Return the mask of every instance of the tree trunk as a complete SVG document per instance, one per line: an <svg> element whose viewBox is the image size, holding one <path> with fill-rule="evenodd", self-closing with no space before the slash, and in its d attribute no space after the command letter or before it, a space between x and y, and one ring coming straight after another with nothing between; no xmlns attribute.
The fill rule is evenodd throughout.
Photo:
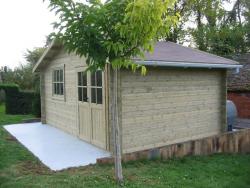
<svg viewBox="0 0 250 188"><path fill-rule="evenodd" d="M112 75L113 81L113 85L112 94L113 94L111 98L112 100L112 128L114 148L114 154L115 170L115 174L117 183L119 184L123 183L122 167L121 162L121 150L120 135L119 122L118 103L118 71L115 67L115 69L113 69L113 77Z"/></svg>

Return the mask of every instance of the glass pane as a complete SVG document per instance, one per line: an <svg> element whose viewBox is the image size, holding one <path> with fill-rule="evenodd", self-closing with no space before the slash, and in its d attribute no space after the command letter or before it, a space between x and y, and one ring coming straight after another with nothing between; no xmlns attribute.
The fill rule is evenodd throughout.
<svg viewBox="0 0 250 188"><path fill-rule="evenodd" d="M91 103L96 103L96 88L91 88Z"/></svg>
<svg viewBox="0 0 250 188"><path fill-rule="evenodd" d="M82 73L82 82L83 86L87 86L87 74L83 72Z"/></svg>
<svg viewBox="0 0 250 188"><path fill-rule="evenodd" d="M54 82L53 87L53 94L56 94L56 84Z"/></svg>
<svg viewBox="0 0 250 188"><path fill-rule="evenodd" d="M54 85L54 94L56 94L56 82Z"/></svg>
<svg viewBox="0 0 250 188"><path fill-rule="evenodd" d="M57 82L61 79L60 78L59 70L56 70L56 80Z"/></svg>
<svg viewBox="0 0 250 188"><path fill-rule="evenodd" d="M102 88L97 88L97 104L102 104Z"/></svg>
<svg viewBox="0 0 250 188"><path fill-rule="evenodd" d="M96 74L93 72L91 72L91 86L96 86L96 77L95 79Z"/></svg>
<svg viewBox="0 0 250 188"><path fill-rule="evenodd" d="M81 79L82 81L81 77L82 78L81 74L82 76L82 72L78 72L78 86L82 86L82 82Z"/></svg>
<svg viewBox="0 0 250 188"><path fill-rule="evenodd" d="M56 80L56 71L53 71L53 82L57 81Z"/></svg>
<svg viewBox="0 0 250 188"><path fill-rule="evenodd" d="M98 71L97 70L96 75L97 86L101 87L102 85L102 71Z"/></svg>
<svg viewBox="0 0 250 188"><path fill-rule="evenodd" d="M59 90L58 91L58 95L61 95L61 83L58 83Z"/></svg>
<svg viewBox="0 0 250 188"><path fill-rule="evenodd" d="M60 95L63 95L64 93L64 87L63 83L58 84L60 85Z"/></svg>
<svg viewBox="0 0 250 188"><path fill-rule="evenodd" d="M78 100L81 101L82 101L82 94L83 96L82 92L82 88L78 88Z"/></svg>
<svg viewBox="0 0 250 188"><path fill-rule="evenodd" d="M88 102L87 92L87 88L82 88L83 92L83 100L84 102Z"/></svg>
<svg viewBox="0 0 250 188"><path fill-rule="evenodd" d="M60 80L58 81L63 82L63 70L59 70L60 74Z"/></svg>
<svg viewBox="0 0 250 188"><path fill-rule="evenodd" d="M57 82L56 85L56 90L55 94L58 95L59 88L59 84Z"/></svg>

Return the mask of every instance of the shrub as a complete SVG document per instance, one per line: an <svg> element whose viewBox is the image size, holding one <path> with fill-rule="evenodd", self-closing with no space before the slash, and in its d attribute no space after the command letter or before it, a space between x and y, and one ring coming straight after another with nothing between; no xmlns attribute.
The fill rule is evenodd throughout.
<svg viewBox="0 0 250 188"><path fill-rule="evenodd" d="M6 95L5 101L6 109L6 113L9 114L16 114L15 111L16 111L15 109L17 105L17 103L19 96L19 87L17 85L13 84L1 84L0 87L0 89L3 89L5 91Z"/></svg>
<svg viewBox="0 0 250 188"><path fill-rule="evenodd" d="M5 101L5 91L2 89L0 89L0 104L4 103Z"/></svg>
<svg viewBox="0 0 250 188"><path fill-rule="evenodd" d="M33 114L38 117L40 116L40 95L32 91L20 91L19 86L14 84L0 84L0 89L2 89L5 91L6 95L5 103L6 107L6 113L9 114Z"/></svg>
<svg viewBox="0 0 250 188"><path fill-rule="evenodd" d="M28 91L19 91L19 94L16 105L16 109L15 110L16 114L28 114L32 113L32 103L34 99L34 92Z"/></svg>
<svg viewBox="0 0 250 188"><path fill-rule="evenodd" d="M41 106L40 93L35 93L34 96L32 106L32 114L37 117L41 117Z"/></svg>
<svg viewBox="0 0 250 188"><path fill-rule="evenodd" d="M2 89L0 89L0 104L4 103L5 101L5 91Z"/></svg>

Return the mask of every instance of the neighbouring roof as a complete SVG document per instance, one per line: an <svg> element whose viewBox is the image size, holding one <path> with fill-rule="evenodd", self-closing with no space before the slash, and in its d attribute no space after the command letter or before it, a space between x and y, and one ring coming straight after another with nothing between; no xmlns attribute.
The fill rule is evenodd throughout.
<svg viewBox="0 0 250 188"><path fill-rule="evenodd" d="M187 47L171 42L157 42L154 49L154 53L145 53L145 59L135 58L133 59L139 64L157 66L181 67L190 67L205 68L203 67L210 68L239 68L240 66L238 62L228 59L211 54L202 51ZM38 62L32 71L38 71L48 63L62 46L62 45L54 41L50 45Z"/></svg>
<svg viewBox="0 0 250 188"><path fill-rule="evenodd" d="M235 58L235 59L241 63L243 67L241 68L239 73L237 74L236 74L233 72L229 72L228 77L228 90L231 91L250 91L250 54L244 54L239 57Z"/></svg>

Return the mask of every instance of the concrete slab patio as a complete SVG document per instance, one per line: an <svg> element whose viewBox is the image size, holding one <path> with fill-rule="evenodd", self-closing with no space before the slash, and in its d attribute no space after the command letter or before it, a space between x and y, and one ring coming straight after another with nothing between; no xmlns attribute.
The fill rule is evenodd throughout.
<svg viewBox="0 0 250 188"><path fill-rule="evenodd" d="M18 140L22 144L37 157L41 160L40 161L50 168L52 170L60 170L72 167L84 166L96 163L96 159L110 156L109 152L102 150L75 137L68 134L56 128L46 125L39 123L28 123L24 124L7 125L3 127Z"/></svg>

